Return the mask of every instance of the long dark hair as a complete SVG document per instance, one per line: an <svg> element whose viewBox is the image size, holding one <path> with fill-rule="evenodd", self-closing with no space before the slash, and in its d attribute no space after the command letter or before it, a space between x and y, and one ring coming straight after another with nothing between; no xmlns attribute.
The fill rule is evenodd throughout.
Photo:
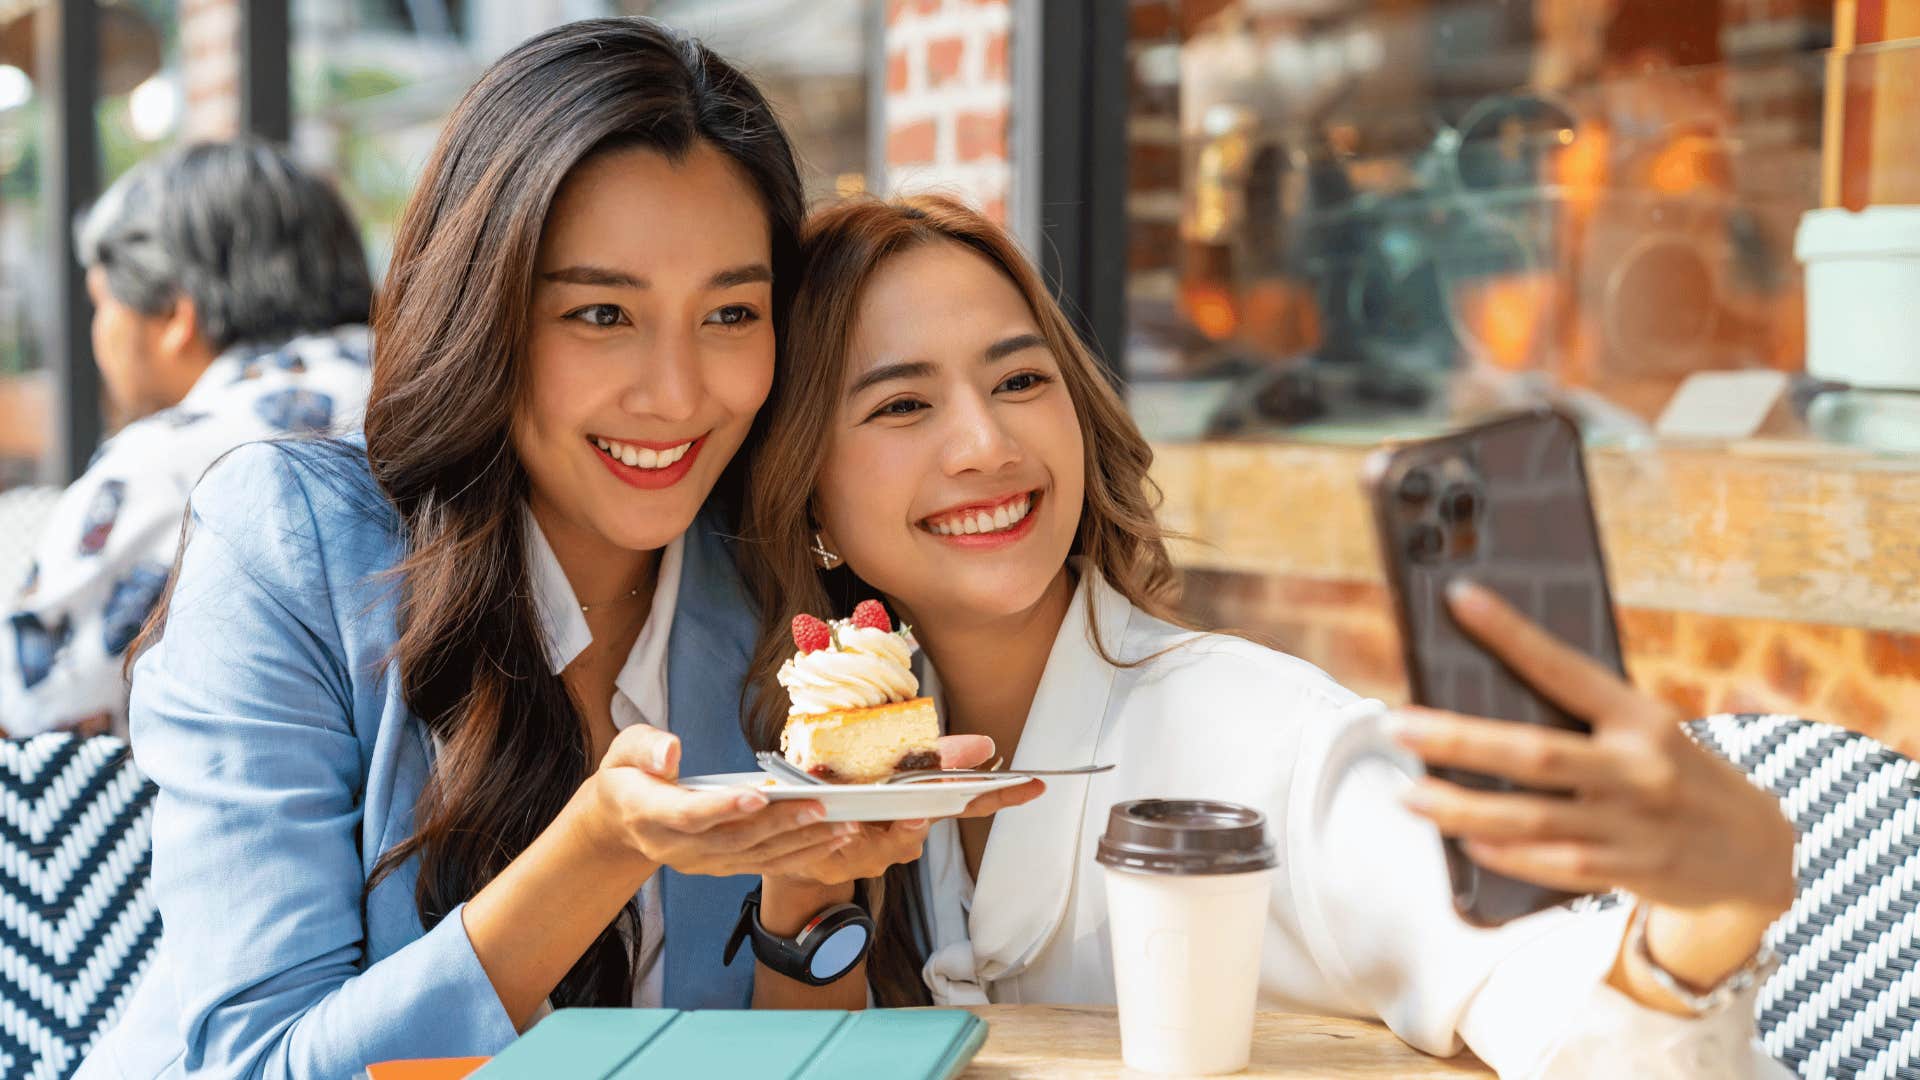
<svg viewBox="0 0 1920 1080"><path fill-rule="evenodd" d="M1159 494L1148 475L1153 452L1092 352L1085 346L1040 276L1004 229L959 202L936 195L891 201L858 200L821 212L807 222L802 279L772 395L764 410L766 434L756 453L746 502L742 570L762 620L748 685L757 692L748 722L749 737L762 749L772 748L784 723L786 698L775 675L792 648L787 622L797 613L844 614L859 600L879 595L847 567L822 572L810 551L813 492L824 464L819 421L838 407L861 300L870 281L892 258L930 244L953 243L985 257L1020 291L1059 367L1083 437L1086 475L1084 507L1072 549L1136 607L1177 625L1188 626L1175 608L1177 580L1155 512ZM913 867L896 865L884 877L868 976L877 1000L884 1005L930 1004L920 974L925 927ZM1094 644L1104 659L1121 666L1134 666L1115 657L1095 631Z"/></svg>
<svg viewBox="0 0 1920 1080"><path fill-rule="evenodd" d="M759 90L746 76L693 40L649 19L616 18L575 22L532 38L489 67L451 114L401 221L374 326L374 379L364 427L372 473L400 517L408 552L395 573L401 588L396 658L406 704L442 743L410 837L381 856L368 888L415 855L421 860L415 903L428 928L491 880L547 827L594 767L582 718L564 683L547 666L524 554L523 506L529 482L510 444L509 427L526 385L525 347L537 249L551 202L571 170L595 153L641 146L678 160L702 142L724 153L757 189L771 226L775 328L783 327L794 283L804 196L788 141ZM629 1003L641 927L631 902L562 980L552 995L554 1005ZM738 484L738 459L723 484Z"/></svg>

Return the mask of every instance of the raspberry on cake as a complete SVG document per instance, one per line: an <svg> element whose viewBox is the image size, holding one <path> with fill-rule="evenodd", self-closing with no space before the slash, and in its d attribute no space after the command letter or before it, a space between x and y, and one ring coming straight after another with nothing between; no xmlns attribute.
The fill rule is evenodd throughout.
<svg viewBox="0 0 1920 1080"><path fill-rule="evenodd" d="M777 678L791 698L789 715L781 737L781 751L788 760L816 777L836 783L872 783L898 772L939 767L939 723L931 699L918 697L918 682L909 666L913 647L906 627L895 632L884 609L876 600L862 601L851 618L826 622L806 614L796 616L791 627L797 651L781 668Z"/></svg>

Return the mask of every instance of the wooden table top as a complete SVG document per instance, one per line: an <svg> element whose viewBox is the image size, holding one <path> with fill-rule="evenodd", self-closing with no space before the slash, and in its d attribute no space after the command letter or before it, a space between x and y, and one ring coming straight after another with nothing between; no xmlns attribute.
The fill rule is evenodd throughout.
<svg viewBox="0 0 1920 1080"><path fill-rule="evenodd" d="M1264 1012L1257 1016L1251 1066L1237 1076L1259 1078L1383 1078L1486 1077L1494 1074L1469 1053L1450 1059L1432 1058L1404 1044L1384 1026L1373 1022ZM1072 1080L1113 1077L1122 1073L1117 1016L1112 1008L999 1005L971 1009L990 1025L986 1044L963 1075L964 1080Z"/></svg>

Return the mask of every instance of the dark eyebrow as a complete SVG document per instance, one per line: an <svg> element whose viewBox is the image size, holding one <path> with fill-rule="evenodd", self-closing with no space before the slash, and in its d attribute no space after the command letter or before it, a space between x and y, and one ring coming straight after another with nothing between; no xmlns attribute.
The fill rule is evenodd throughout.
<svg viewBox="0 0 1920 1080"><path fill-rule="evenodd" d="M1037 347L1046 349L1047 343L1039 334L1026 333L1004 339L988 347L983 354L984 363L993 363L1024 350Z"/></svg>
<svg viewBox="0 0 1920 1080"><path fill-rule="evenodd" d="M730 288L748 284L769 283L773 282L773 273L769 264L757 263L732 268L718 272L709 281L709 287L717 289Z"/></svg>
<svg viewBox="0 0 1920 1080"><path fill-rule="evenodd" d="M900 379L922 378L934 374L934 365L925 361L913 361L881 365L867 371L854 381L848 392L849 397L855 396L865 389L882 382Z"/></svg>
<svg viewBox="0 0 1920 1080"><path fill-rule="evenodd" d="M577 285L640 289L650 288L648 280L620 270L590 265L575 265L552 271L543 272L540 276L544 281ZM708 281L708 288L720 289L758 283L770 283L773 279L772 269L766 264L756 263L727 269L715 273Z"/></svg>
<svg viewBox="0 0 1920 1080"><path fill-rule="evenodd" d="M924 361L913 361L882 365L865 372L853 383L848 392L849 398L872 386L885 381L927 377L934 373L934 364ZM1024 333L1004 339L989 346L983 353L983 363L994 363L1029 348L1047 348L1045 338L1033 333Z"/></svg>
<svg viewBox="0 0 1920 1080"><path fill-rule="evenodd" d="M540 273L542 281L579 285L642 289L649 287L644 278L637 278L623 271L591 265L577 265Z"/></svg>

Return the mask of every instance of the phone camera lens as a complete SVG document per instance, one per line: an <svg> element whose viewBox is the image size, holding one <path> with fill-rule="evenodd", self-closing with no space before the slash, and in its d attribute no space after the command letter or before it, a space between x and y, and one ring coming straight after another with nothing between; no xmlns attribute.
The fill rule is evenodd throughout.
<svg viewBox="0 0 1920 1080"><path fill-rule="evenodd" d="M1412 506L1417 506L1425 503L1433 496L1434 482L1431 474L1423 470L1414 470L1407 473L1402 479L1398 488L1398 497L1402 503Z"/></svg>
<svg viewBox="0 0 1920 1080"><path fill-rule="evenodd" d="M1444 552L1446 547L1446 539L1439 527L1429 523L1421 523L1413 528L1407 535L1407 550L1414 561L1424 563L1436 561Z"/></svg>
<svg viewBox="0 0 1920 1080"><path fill-rule="evenodd" d="M1473 486L1457 484L1450 487L1442 494L1439 507L1441 517L1450 523L1470 522L1478 515L1481 504L1481 495Z"/></svg>
<svg viewBox="0 0 1920 1080"><path fill-rule="evenodd" d="M1478 554L1478 537L1475 527L1471 524L1463 524L1451 530L1449 556L1452 560L1470 560Z"/></svg>

